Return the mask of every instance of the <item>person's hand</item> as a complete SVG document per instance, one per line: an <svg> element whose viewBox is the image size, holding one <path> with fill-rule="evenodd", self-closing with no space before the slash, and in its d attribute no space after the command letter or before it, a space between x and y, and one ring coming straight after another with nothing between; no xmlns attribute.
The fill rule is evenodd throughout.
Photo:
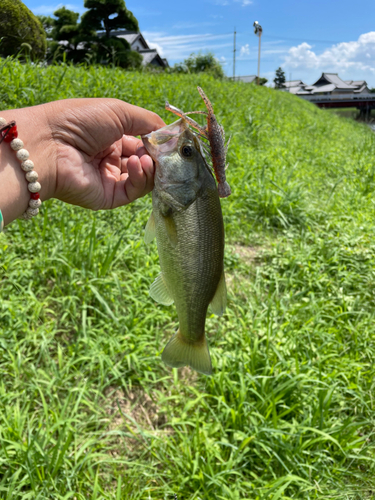
<svg viewBox="0 0 375 500"><path fill-rule="evenodd" d="M154 167L153 162L143 146L142 141L133 137L163 127L164 123L158 115L144 109L113 99L78 99L53 102L45 106L52 140L55 145L56 173L55 197L63 201L95 210L113 208L129 203L151 191L153 187Z"/></svg>
<svg viewBox="0 0 375 500"><path fill-rule="evenodd" d="M20 139L24 142L24 146L29 152L41 185L40 198L44 201L54 197L66 202L95 210L113 208L129 203L146 194L153 188L153 180L154 168L152 159L146 152L141 141L134 136L148 133L164 126L164 122L154 113L116 99L68 99L32 107L2 111L1 116L7 121L16 121ZM0 149L0 205L6 225L26 211L30 197L25 176L14 153L8 145L3 142Z"/></svg>

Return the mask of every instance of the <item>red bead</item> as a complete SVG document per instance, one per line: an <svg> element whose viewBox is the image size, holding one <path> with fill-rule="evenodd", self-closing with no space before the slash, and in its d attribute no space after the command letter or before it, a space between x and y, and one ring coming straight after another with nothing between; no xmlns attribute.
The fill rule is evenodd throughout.
<svg viewBox="0 0 375 500"><path fill-rule="evenodd" d="M40 198L40 194L38 193L31 193L30 197L32 197L30 198L36 200Z"/></svg>
<svg viewBox="0 0 375 500"><path fill-rule="evenodd" d="M6 131L2 132L2 135L4 138L4 142L9 143L14 139L18 137L18 135L17 126L12 126L8 131L7 135L4 137L4 136L6 133Z"/></svg>

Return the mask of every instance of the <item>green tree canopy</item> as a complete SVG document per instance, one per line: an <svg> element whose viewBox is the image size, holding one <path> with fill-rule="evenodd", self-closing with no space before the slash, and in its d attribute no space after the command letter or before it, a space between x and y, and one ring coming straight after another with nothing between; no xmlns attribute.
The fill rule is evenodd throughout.
<svg viewBox="0 0 375 500"><path fill-rule="evenodd" d="M61 7L54 12L55 19L52 34L54 40L61 41L65 40L70 41L79 34L80 28L78 21L79 17L79 13L70 10L65 7Z"/></svg>
<svg viewBox="0 0 375 500"><path fill-rule="evenodd" d="M193 53L186 59L181 63L177 63L171 70L175 72L186 73L198 73L203 72L210 73L216 78L224 78L224 72L221 65L212 52L204 53L200 52L197 54Z"/></svg>
<svg viewBox="0 0 375 500"><path fill-rule="evenodd" d="M109 38L105 37L98 39L94 50L96 54L96 60L100 63L106 62L107 63L125 68L137 69L141 67L143 58L137 51L132 51L128 42L121 38L113 37Z"/></svg>
<svg viewBox="0 0 375 500"><path fill-rule="evenodd" d="M281 67L279 67L276 71L276 76L274 80L275 86L275 88L282 88L286 80L284 71L283 71Z"/></svg>
<svg viewBox="0 0 375 500"><path fill-rule="evenodd" d="M54 19L50 16L40 15L35 16L38 18L42 25L45 31L47 36L50 36L53 28L54 26Z"/></svg>
<svg viewBox="0 0 375 500"><path fill-rule="evenodd" d="M0 0L0 55L4 57L11 55L15 55L21 51L27 45L31 47L30 56L34 59L40 59L44 57L46 50L46 35L42 25L35 15L19 0Z"/></svg>
<svg viewBox="0 0 375 500"><path fill-rule="evenodd" d="M91 47L93 41L96 37L95 31L82 28L82 23L79 23L79 13L70 10L65 7L61 7L54 12L55 18L51 19L53 27L49 34L54 41L49 43L49 53L56 59L62 58L64 53L68 60L75 62L81 62L87 55ZM83 41L83 46L78 50L78 45Z"/></svg>
<svg viewBox="0 0 375 500"><path fill-rule="evenodd" d="M84 7L88 9L82 16L82 25L87 29L92 29L97 31L104 30L107 38L110 38L110 32L114 30L123 29L139 31L139 27L138 22L134 15L127 9L124 0L84 0Z"/></svg>

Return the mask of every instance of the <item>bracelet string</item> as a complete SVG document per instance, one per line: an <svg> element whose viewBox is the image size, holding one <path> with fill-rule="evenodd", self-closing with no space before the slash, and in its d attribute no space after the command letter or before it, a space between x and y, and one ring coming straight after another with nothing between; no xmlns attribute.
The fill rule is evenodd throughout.
<svg viewBox="0 0 375 500"><path fill-rule="evenodd" d="M0 144L4 141L5 143L9 143L11 148L16 152L16 157L21 163L21 167L25 174L26 181L28 182L28 189L30 193L29 205L27 209L20 218L26 219L30 219L39 213L39 209L42 203L40 199L40 194L41 186L38 180L38 175L34 168L34 163L29 158L29 152L24 148L24 144L22 140L18 138L18 133L16 123L15 121L7 122L4 118L0 117Z"/></svg>

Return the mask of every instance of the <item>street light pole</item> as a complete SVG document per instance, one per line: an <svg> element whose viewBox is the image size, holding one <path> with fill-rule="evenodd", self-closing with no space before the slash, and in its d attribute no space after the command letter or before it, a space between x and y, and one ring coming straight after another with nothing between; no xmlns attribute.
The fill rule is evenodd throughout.
<svg viewBox="0 0 375 500"><path fill-rule="evenodd" d="M236 55L236 27L234 30L234 41L233 58L233 81L235 81L235 73Z"/></svg>
<svg viewBox="0 0 375 500"><path fill-rule="evenodd" d="M255 21L253 25L255 35L259 37L259 41L258 60L258 68L257 83L258 87L260 83L260 65L261 45L261 38L263 30L263 29L259 23L257 22L259 21Z"/></svg>

